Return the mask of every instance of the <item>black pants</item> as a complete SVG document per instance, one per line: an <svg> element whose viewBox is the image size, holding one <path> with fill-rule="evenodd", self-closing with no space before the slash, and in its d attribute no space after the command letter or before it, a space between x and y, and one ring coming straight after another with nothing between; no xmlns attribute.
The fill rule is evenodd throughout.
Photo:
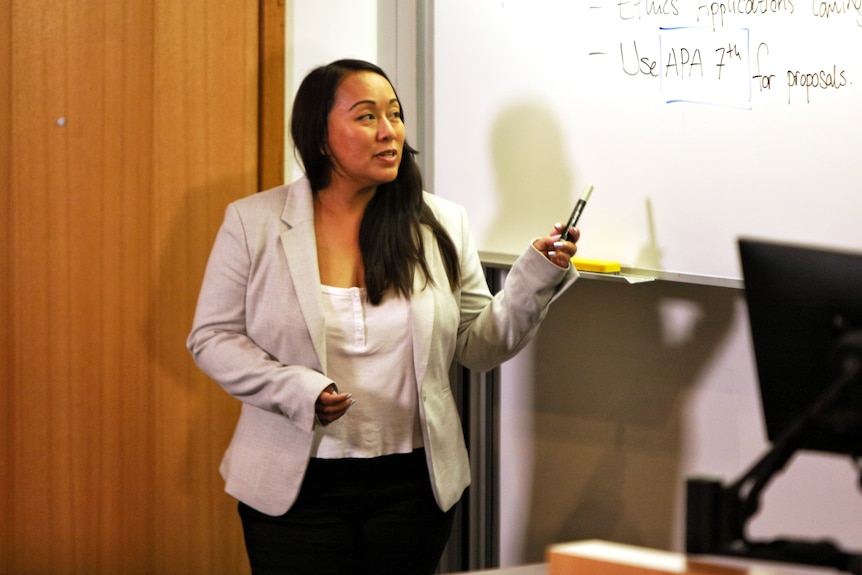
<svg viewBox="0 0 862 575"><path fill-rule="evenodd" d="M454 510L443 513L437 505L432 492L423 450L416 450L411 454L386 456L370 459L311 460L297 501L284 516L271 517L240 503L239 507L248 555L254 575L429 575L434 573L451 531Z"/></svg>

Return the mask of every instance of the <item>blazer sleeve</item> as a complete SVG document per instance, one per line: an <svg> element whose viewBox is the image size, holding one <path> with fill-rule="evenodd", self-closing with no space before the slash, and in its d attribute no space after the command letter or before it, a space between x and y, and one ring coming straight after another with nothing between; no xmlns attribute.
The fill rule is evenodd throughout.
<svg viewBox="0 0 862 575"><path fill-rule="evenodd" d="M469 229L466 214L462 207L458 231L461 241L461 260L462 282L460 297L460 321L455 358L469 369L484 371L492 369L515 355L526 346L538 330L552 302L577 280L578 272L571 263L567 269L556 266L530 244L513 265L506 276L504 289L494 295L490 294L480 259Z"/></svg>
<svg viewBox="0 0 862 575"><path fill-rule="evenodd" d="M217 235L207 264L191 331L187 339L187 346L199 368L220 385L231 395L252 406L282 415L304 430L310 431L315 424L314 403L322 390L332 383L330 379L304 362L294 365L285 365L257 344L247 333L247 289L256 254L252 253L254 242L247 241L244 223L236 206L230 205L227 209L224 221Z"/></svg>

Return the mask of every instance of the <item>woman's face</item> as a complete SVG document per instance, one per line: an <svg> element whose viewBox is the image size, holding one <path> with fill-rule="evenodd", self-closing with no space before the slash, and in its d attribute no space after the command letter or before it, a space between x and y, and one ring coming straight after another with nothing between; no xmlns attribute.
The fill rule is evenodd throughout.
<svg viewBox="0 0 862 575"><path fill-rule="evenodd" d="M334 184L339 181L364 189L394 180L397 175L405 138L405 130L400 118L400 106L392 87L385 78L372 72L362 71L345 76L336 91L334 104L328 115L328 138L326 150L331 157L334 167L332 178Z"/></svg>

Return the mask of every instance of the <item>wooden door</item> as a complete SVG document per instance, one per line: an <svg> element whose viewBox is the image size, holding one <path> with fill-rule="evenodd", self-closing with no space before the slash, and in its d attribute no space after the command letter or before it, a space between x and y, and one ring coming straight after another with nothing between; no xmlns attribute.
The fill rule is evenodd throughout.
<svg viewBox="0 0 862 575"><path fill-rule="evenodd" d="M0 498L0 569L3 573L180 574L244 573L248 570L234 501L224 493L217 467L237 417L239 404L197 370L184 346L207 255L228 201L257 191L266 170L259 171L260 17L267 2L255 0L54 0L7 0L0 4L0 357Z"/></svg>

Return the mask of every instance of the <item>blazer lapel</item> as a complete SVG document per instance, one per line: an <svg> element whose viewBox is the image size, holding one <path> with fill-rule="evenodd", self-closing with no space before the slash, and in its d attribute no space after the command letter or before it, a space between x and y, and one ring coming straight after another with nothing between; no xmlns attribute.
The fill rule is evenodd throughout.
<svg viewBox="0 0 862 575"><path fill-rule="evenodd" d="M433 330L435 319L435 290L430 283L426 285L426 279L421 272L416 272L414 276L413 292L411 296L411 304L413 335L414 367L418 386L420 390L426 372L432 341ZM438 267L436 245L432 232L427 227L423 227L422 232L426 261L432 273L439 276L436 272Z"/></svg>
<svg viewBox="0 0 862 575"><path fill-rule="evenodd" d="M293 283L300 310L303 315L323 372L327 371L326 360L324 315L321 299L319 271L317 260L312 194L308 180L304 177L290 186L282 216L287 228L280 236L287 263L289 274Z"/></svg>
<svg viewBox="0 0 862 575"><path fill-rule="evenodd" d="M287 228L281 235L282 245L300 309L303 315L323 372L326 372L326 357L324 317L320 291L320 283L314 227L312 194L307 179L303 178L291 185L282 215ZM420 272L415 274L411 302L414 366L417 382L420 389L426 373L432 342L433 329L435 321L435 289ZM426 260L433 275L447 281L436 247L436 242L430 229L423 227L422 231Z"/></svg>

